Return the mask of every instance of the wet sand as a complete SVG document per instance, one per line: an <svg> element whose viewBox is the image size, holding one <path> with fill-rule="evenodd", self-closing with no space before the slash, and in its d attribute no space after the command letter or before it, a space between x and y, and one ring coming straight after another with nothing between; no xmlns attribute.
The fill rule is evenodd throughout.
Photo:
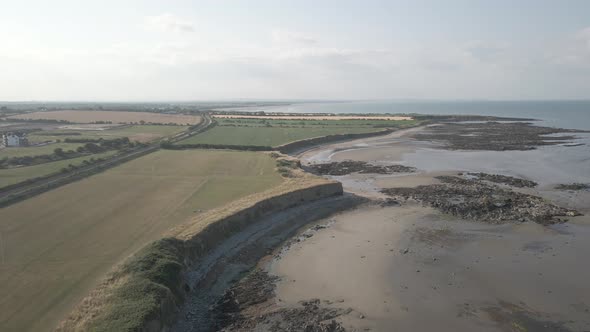
<svg viewBox="0 0 590 332"><path fill-rule="evenodd" d="M331 302L330 306L354 309L351 313L340 318L343 326L351 330L402 331L446 331L501 330L512 331L517 324L529 331L553 331L558 327L579 331L590 330L590 293L588 289L590 271L582 262L581 253L590 253L590 221L581 219L577 222L553 227L547 227L532 223L501 225L491 225L451 219L429 208L414 205L397 207L368 206L330 218L332 226L318 231L311 238L292 246L270 265L270 273L281 278L275 291L281 305L296 306L299 301L316 298Z"/></svg>
<svg viewBox="0 0 590 332"><path fill-rule="evenodd" d="M419 173L400 175L355 174L333 177L343 183L347 191L377 200L386 197L378 191L382 188L405 187L436 183L434 176L455 174L461 171L487 171L491 169L506 175L520 176L541 183L537 188L518 188L513 190L541 196L565 207L576 208L587 216L571 217L567 223L545 226L533 222L496 224L458 219L417 203L407 202L396 205L367 204L352 211L341 213L319 221L320 228L314 229L312 233L290 242L269 261L262 262L260 266L279 278L271 304L275 308L296 308L303 301L319 299L322 307L348 309L335 320L348 330L405 331L590 331L590 266L585 262L590 250L590 191L559 191L553 189L555 183L568 181L589 180L590 173L583 172L588 163L577 165L579 172L553 172L566 160L533 168L531 164L551 157L551 150L532 151L538 157L527 161L519 152L470 152L488 162L482 163L467 152L453 151L453 164L440 162L437 154L452 152L432 149L432 143L413 141L409 136L416 128L383 137L366 139L326 146L303 153L301 157L304 164L344 160L357 160L381 164L395 163L418 167ZM426 158L415 164L417 154L427 155L432 151L436 151L431 159Z"/></svg>

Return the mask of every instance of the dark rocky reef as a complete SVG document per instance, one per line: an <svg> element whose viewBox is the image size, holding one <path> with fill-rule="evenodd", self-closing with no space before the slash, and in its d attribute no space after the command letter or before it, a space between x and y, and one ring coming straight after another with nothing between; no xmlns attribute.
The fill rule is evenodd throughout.
<svg viewBox="0 0 590 332"><path fill-rule="evenodd" d="M580 133L585 132L580 130L564 129L535 126L530 123L516 122L478 122L476 123L446 123L430 126L425 130L414 134L414 138L419 140L444 142L444 148L452 150L489 150L494 151L517 150L532 150L539 146L564 144L565 143L571 143L576 137L570 133ZM568 135L555 135L568 133ZM549 137L546 135L553 135Z"/></svg>
<svg viewBox="0 0 590 332"><path fill-rule="evenodd" d="M416 168L402 165L375 165L360 161L343 161L341 162L334 162L322 164L316 164L308 166L308 169L315 174L324 175L335 175L335 176L351 174L351 173L372 174L382 174L405 173L411 173L416 171Z"/></svg>
<svg viewBox="0 0 590 332"><path fill-rule="evenodd" d="M569 184L560 184L555 187L555 189L562 190L582 191L583 190L590 191L590 184L584 183L573 183Z"/></svg>
<svg viewBox="0 0 590 332"><path fill-rule="evenodd" d="M538 185L536 182L529 180L508 176L495 174L491 174L479 172L480 173L468 173L469 176L472 176L478 179L496 183L505 184L510 186L522 188L527 187L531 188Z"/></svg>
<svg viewBox="0 0 590 332"><path fill-rule="evenodd" d="M278 307L273 304L276 277L270 276L264 271L256 269L229 289L211 310L213 315L217 317L218 324L215 330L226 331L269 331L273 332L284 331L327 332L343 332L347 330L339 323L334 318L350 313L351 309L330 308L322 305L320 299L314 299L307 301L301 301L297 307Z"/></svg>
<svg viewBox="0 0 590 332"><path fill-rule="evenodd" d="M569 217L579 215L577 211L557 206L540 197L521 193L506 189L474 179L468 179L452 176L441 176L436 178L441 181L441 184L423 185L412 188L391 188L382 190L382 192L396 199L413 199L429 205L445 213L463 218L494 223L501 223L519 221L531 221L542 224L551 224L566 221L557 217Z"/></svg>

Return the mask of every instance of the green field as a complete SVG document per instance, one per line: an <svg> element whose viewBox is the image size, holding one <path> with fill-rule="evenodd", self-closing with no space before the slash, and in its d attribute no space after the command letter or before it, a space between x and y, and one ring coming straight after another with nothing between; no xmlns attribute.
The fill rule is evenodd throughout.
<svg viewBox="0 0 590 332"><path fill-rule="evenodd" d="M336 134L363 133L378 131L384 129L368 128L291 128L269 127L239 127L217 126L207 131L179 142L179 144L208 144L231 145L273 146L277 146L299 140Z"/></svg>
<svg viewBox="0 0 590 332"><path fill-rule="evenodd" d="M216 118L217 125L203 133L179 142L179 144L198 144L231 145L267 146L273 147L300 140L338 134L352 134L376 132L389 128L400 128L414 125L418 122L414 120L395 121L389 120L306 120L264 119L238 119Z"/></svg>
<svg viewBox="0 0 590 332"><path fill-rule="evenodd" d="M346 119L336 120L297 120L275 119L253 119L243 118L239 119L221 118L215 118L215 121L221 126L229 126L233 125L238 126L255 126L262 127L266 126L279 127L281 126L286 127L320 127L361 128L388 127L398 127L412 125L416 124L419 121L413 120L396 121L390 120L364 120L356 119L350 120Z"/></svg>
<svg viewBox="0 0 590 332"><path fill-rule="evenodd" d="M150 125L136 125L119 128L116 127L112 129L104 130L59 130L43 132L33 132L28 137L31 142L41 142L49 140L63 140L67 138L80 139L96 139L100 138L109 139L127 137L133 141L147 142L161 138L174 135L187 130L187 126ZM57 133L61 135L51 135L51 133ZM71 135L63 135L65 134L73 134Z"/></svg>
<svg viewBox="0 0 590 332"><path fill-rule="evenodd" d="M147 142L164 137L171 136L186 130L189 127L183 126L149 125L138 125L99 131L61 130L38 132L34 132L27 136L32 143L48 141L60 141L62 142L48 144L43 146L39 146L6 148L0 149L0 159L3 158L45 155L52 154L56 148L60 148L66 151L73 150L85 144L79 143L64 143L63 141L68 138L75 139L111 139L124 137L128 137L132 140L143 142ZM9 185L24 181L33 178L46 176L53 173L58 172L63 168L69 165L80 165L84 161L93 158L105 158L113 155L118 151L110 151L103 153L81 157L51 162L30 166L7 169L0 169L0 188ZM53 133L58 135L49 135ZM74 135L78 133L81 135Z"/></svg>
<svg viewBox="0 0 590 332"><path fill-rule="evenodd" d="M162 150L134 160L104 172L53 190L7 207L0 209L0 230L2 254L0 265L0 331L48 331L81 300L114 265L147 243L159 238L166 231L201 211L217 207L229 201L278 185L283 179L275 172L275 160L263 153L225 151L195 150L174 151Z"/></svg>
<svg viewBox="0 0 590 332"><path fill-rule="evenodd" d="M92 159L107 158L118 152L116 151L109 151L103 153L63 160L46 163L30 166L6 169L0 169L0 188L34 178L46 176L55 173L60 172L62 168L68 167L71 164L76 166L82 164L83 161Z"/></svg>
<svg viewBox="0 0 590 332"><path fill-rule="evenodd" d="M0 149L0 159L6 157L10 158L13 157L34 156L52 154L56 148L60 148L64 150L64 151L73 150L75 151L78 147L84 145L80 143L54 143L41 146L19 147L12 147Z"/></svg>

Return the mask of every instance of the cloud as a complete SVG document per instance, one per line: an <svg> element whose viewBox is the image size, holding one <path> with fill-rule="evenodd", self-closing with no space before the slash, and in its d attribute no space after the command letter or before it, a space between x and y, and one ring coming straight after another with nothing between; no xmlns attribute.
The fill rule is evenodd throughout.
<svg viewBox="0 0 590 332"><path fill-rule="evenodd" d="M581 68L590 69L590 27L588 27L577 31L561 42L551 47L546 56L550 64L572 68L583 69Z"/></svg>
<svg viewBox="0 0 590 332"><path fill-rule="evenodd" d="M149 41L135 40L109 45L97 45L84 48L45 47L32 43L26 48L10 45L0 48L0 72L18 78L18 89L10 82L0 86L0 98L25 99L30 93L27 84L34 84L35 98L61 96L66 99L75 90L83 97L126 98L133 93L136 99L147 98L219 98L252 96L270 98L340 98L345 95L354 98L424 97L431 98L524 98L587 95L590 82L590 27L547 41L510 44L499 41L480 41L384 44L378 47L334 44L297 32L282 30L269 30L256 41L245 39L203 41L197 38L175 38L152 34ZM169 14L145 18L151 29L178 32L196 31L192 23Z"/></svg>
<svg viewBox="0 0 590 332"><path fill-rule="evenodd" d="M481 61L494 61L505 55L509 48L508 44L500 43L488 43L480 41L475 41L477 42L472 42L465 46L466 51L472 56L477 59Z"/></svg>
<svg viewBox="0 0 590 332"><path fill-rule="evenodd" d="M580 43L582 48L585 48L586 51L590 52L590 26L586 28L581 30L576 33L575 39Z"/></svg>
<svg viewBox="0 0 590 332"><path fill-rule="evenodd" d="M168 13L166 13L156 16L149 16L145 18L145 20L147 27L153 29L162 31L177 32L194 32L195 28L192 22L189 21Z"/></svg>
<svg viewBox="0 0 590 332"><path fill-rule="evenodd" d="M284 44L310 45L316 44L317 40L311 37L297 32L282 30L273 30L271 33L272 39L275 43Z"/></svg>

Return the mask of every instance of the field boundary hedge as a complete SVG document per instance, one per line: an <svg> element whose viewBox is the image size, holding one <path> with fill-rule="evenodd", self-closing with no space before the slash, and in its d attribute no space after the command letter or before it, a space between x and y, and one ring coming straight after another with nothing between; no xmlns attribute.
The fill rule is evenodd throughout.
<svg viewBox="0 0 590 332"><path fill-rule="evenodd" d="M197 149L225 149L247 151L272 151L276 149L274 147L268 146L231 145L215 144L178 144L162 143L161 147L164 149L174 150Z"/></svg>
<svg viewBox="0 0 590 332"><path fill-rule="evenodd" d="M334 142L339 141L366 138L385 135L392 133L395 130L391 129L388 129L379 131L366 133L338 134L324 136L306 139L293 142L281 145L273 149L282 153L287 154L292 153L298 150L307 148L322 144Z"/></svg>
<svg viewBox="0 0 590 332"><path fill-rule="evenodd" d="M164 149L176 150L193 149L225 149L245 151L278 151L287 154L302 149L322 144L346 140L365 138L386 135L393 132L395 130L389 129L379 131L366 133L342 134L337 134L311 138L299 140L274 147L270 146L244 145L211 144L174 144L167 142L162 143L161 147Z"/></svg>

